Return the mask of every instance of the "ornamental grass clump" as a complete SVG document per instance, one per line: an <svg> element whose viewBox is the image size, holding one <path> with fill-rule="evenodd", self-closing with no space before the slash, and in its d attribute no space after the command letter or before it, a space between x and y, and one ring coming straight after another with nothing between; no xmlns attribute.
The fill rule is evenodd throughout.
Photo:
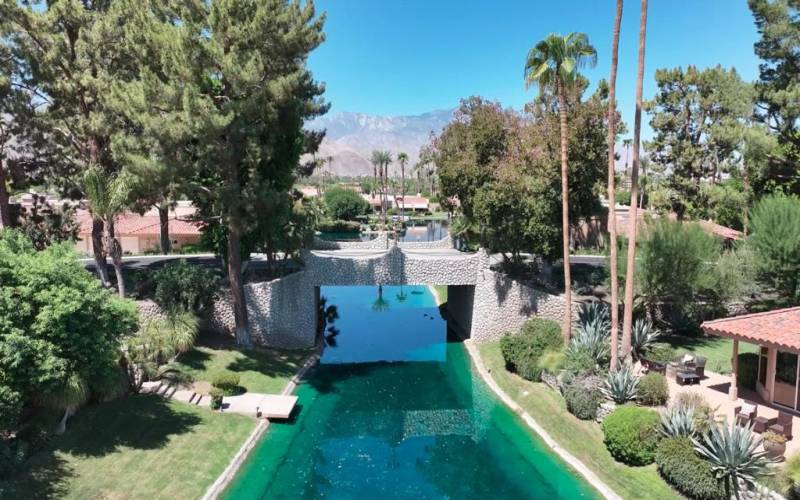
<svg viewBox="0 0 800 500"><path fill-rule="evenodd" d="M624 404L637 398L638 390L639 380L634 374L630 366L626 364L621 368L614 372L609 372L604 381L604 386L601 390L606 397L617 404Z"/></svg>
<svg viewBox="0 0 800 500"><path fill-rule="evenodd" d="M734 424L729 426L727 422L722 425L712 425L708 431L700 438L692 438L696 452L710 463L712 472L723 484L727 499L732 495L738 499L742 496L741 486L745 485L748 490L756 485L756 478L774 474L770 467L775 462L767 456L766 452L757 450L762 440L752 432L752 427L742 427Z"/></svg>
<svg viewBox="0 0 800 500"><path fill-rule="evenodd" d="M651 372L639 379L637 399L639 403L645 406L660 406L665 405L669 397L667 381L665 376L659 373Z"/></svg>

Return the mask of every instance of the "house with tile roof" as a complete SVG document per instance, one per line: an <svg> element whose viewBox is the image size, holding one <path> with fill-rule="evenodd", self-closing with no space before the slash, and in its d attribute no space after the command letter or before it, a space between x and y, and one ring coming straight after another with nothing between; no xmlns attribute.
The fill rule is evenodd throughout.
<svg viewBox="0 0 800 500"><path fill-rule="evenodd" d="M738 372L738 350L739 342L751 343L760 346L756 386L756 392L765 401L793 411L800 411L800 306L732 317L703 322L702 327L706 334L733 339L732 356L732 371L729 397L735 400L738 396L737 376Z"/></svg>
<svg viewBox="0 0 800 500"><path fill-rule="evenodd" d="M124 255L137 255L152 251L158 251L160 247L160 221L157 210L153 209L142 215L132 212L126 212L118 217L115 227ZM190 244L198 244L202 235L198 224L187 219L196 211L188 202L180 202L169 213L169 232L173 251L178 251L184 246ZM93 255L91 236L92 228L92 216L87 210L79 209L76 214L76 219L80 225L79 239L76 243L76 251L81 254Z"/></svg>

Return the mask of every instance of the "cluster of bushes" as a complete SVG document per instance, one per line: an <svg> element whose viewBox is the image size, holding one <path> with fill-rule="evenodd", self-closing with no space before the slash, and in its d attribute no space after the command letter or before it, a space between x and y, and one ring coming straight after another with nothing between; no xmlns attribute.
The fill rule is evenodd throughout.
<svg viewBox="0 0 800 500"><path fill-rule="evenodd" d="M557 323L551 320L540 318L533 318L525 323L518 334L506 334L500 341L501 350L507 370L518 374L527 380L539 381L542 371L540 360L545 353L557 351L564 345L560 327ZM554 358L547 356L545 361L552 362Z"/></svg>
<svg viewBox="0 0 800 500"><path fill-rule="evenodd" d="M362 225L358 222L339 220L335 220L333 221L321 221L318 225L318 229L320 232L335 233L359 233Z"/></svg>
<svg viewBox="0 0 800 500"><path fill-rule="evenodd" d="M655 460L659 472L664 479L679 492L688 498L704 500L722 500L726 498L723 484L716 479L708 461L698 456L694 449L694 445L690 438L682 436L680 437L666 437L659 444L656 451Z"/></svg>
<svg viewBox="0 0 800 500"><path fill-rule="evenodd" d="M177 261L169 263L152 274L152 280L154 284L154 292L153 299L163 310L172 315L188 312L201 315L210 307L220 287L220 281L216 270L189 263L182 259Z"/></svg>

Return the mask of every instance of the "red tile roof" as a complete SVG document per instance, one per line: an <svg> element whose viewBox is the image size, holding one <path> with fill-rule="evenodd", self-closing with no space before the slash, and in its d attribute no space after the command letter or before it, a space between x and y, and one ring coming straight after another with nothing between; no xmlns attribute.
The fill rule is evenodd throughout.
<svg viewBox="0 0 800 500"><path fill-rule="evenodd" d="M141 216L135 213L126 212L126 213L118 217L115 227L116 231L119 236L139 235L144 236L158 236L160 233L160 221L158 216L153 216L147 215ZM169 220L169 231L170 235L197 235L201 234L198 224L178 219L171 216ZM87 235L91 234L92 228L92 219L89 211L78 211L76 218L80 225L79 235Z"/></svg>
<svg viewBox="0 0 800 500"><path fill-rule="evenodd" d="M739 240L743 239L743 232L708 221L698 219L697 223L706 233L720 237L727 240ZM616 213L617 221L617 229L620 234L627 234L629 219L630 219L627 207L623 210L617 209ZM646 216L653 217L657 215L646 209L637 209L637 219L641 222ZM676 219L675 213L667 215L671 219ZM637 229L642 227L640 224Z"/></svg>
<svg viewBox="0 0 800 500"><path fill-rule="evenodd" d="M703 330L708 334L737 339L764 345L770 345L791 350L800 351L800 307L794 307L765 312L707 321L702 324Z"/></svg>

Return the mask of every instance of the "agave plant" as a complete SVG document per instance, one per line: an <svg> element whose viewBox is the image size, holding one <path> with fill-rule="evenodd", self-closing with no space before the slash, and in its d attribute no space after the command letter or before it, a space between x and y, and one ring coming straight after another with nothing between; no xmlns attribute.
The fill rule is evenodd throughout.
<svg viewBox="0 0 800 500"><path fill-rule="evenodd" d="M577 332L586 331L610 331L610 323L608 307L603 303L599 301L590 301L582 304L578 317L576 328Z"/></svg>
<svg viewBox="0 0 800 500"><path fill-rule="evenodd" d="M651 321L645 318L638 318L633 325L631 339L631 343L632 353L635 359L641 358L650 346L653 344L660 334L659 330L655 329Z"/></svg>
<svg viewBox="0 0 800 500"><path fill-rule="evenodd" d="M680 436L690 437L694 436L696 432L695 423L695 415L694 408L682 406L675 406L661 414L661 432L668 437L682 437Z"/></svg>
<svg viewBox="0 0 800 500"><path fill-rule="evenodd" d="M605 380L605 387L600 389L606 397L618 404L623 404L636 398L638 390L638 379L634 374L630 366L626 364L617 371L609 372Z"/></svg>
<svg viewBox="0 0 800 500"><path fill-rule="evenodd" d="M762 451L756 451L761 442L760 438L752 432L752 426L744 427L736 425L728 425L726 421L723 425L713 425L700 439L692 438L696 452L710 462L712 472L723 483L727 497L734 496L741 499L741 485L751 489L755 484L756 478L773 474L769 467L775 462Z"/></svg>

